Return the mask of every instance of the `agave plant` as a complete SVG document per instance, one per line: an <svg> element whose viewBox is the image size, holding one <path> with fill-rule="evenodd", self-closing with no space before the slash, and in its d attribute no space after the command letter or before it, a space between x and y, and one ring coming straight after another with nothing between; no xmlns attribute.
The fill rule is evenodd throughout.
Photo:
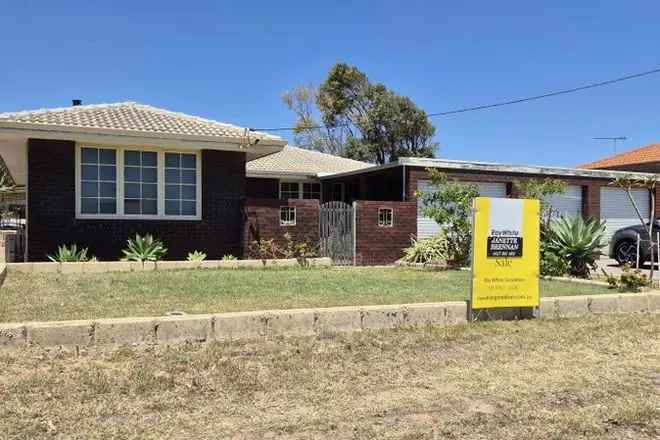
<svg viewBox="0 0 660 440"><path fill-rule="evenodd" d="M143 237L138 234L135 237L127 240L127 248L122 251L124 255L123 261L136 261L140 262L151 261L159 261L167 252L167 248L165 248L163 242L155 238L150 234L148 234Z"/></svg>
<svg viewBox="0 0 660 440"><path fill-rule="evenodd" d="M76 244L73 244L69 247L65 245L60 245L54 255L46 255L51 261L60 263L69 262L85 262L90 260L87 254L88 252L88 248L84 248L78 249ZM91 259L96 260L92 256Z"/></svg>
<svg viewBox="0 0 660 440"><path fill-rule="evenodd" d="M594 219L584 220L579 216L556 219L552 222L549 235L548 250L566 261L569 266L569 273L577 277L588 278L591 271L596 269L596 261L601 255L601 250L606 244L604 240L605 224Z"/></svg>
<svg viewBox="0 0 660 440"><path fill-rule="evenodd" d="M447 260L449 252L448 251L448 244L446 236L442 233L440 233L432 237L419 241L414 238L411 239L411 246L405 249L404 252L403 261L410 263L423 263L425 264L437 262L443 262Z"/></svg>
<svg viewBox="0 0 660 440"><path fill-rule="evenodd" d="M201 262L205 260L207 256L206 253L199 251L196 250L187 254L187 261L192 262Z"/></svg>

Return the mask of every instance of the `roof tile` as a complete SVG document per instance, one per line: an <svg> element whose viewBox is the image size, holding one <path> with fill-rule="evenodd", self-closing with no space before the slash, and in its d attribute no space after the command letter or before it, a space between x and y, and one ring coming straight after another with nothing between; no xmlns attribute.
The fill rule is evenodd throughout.
<svg viewBox="0 0 660 440"><path fill-rule="evenodd" d="M593 162L577 165L577 168L588 169L595 169L612 168L629 165L653 162L660 162L660 144L651 144L646 146L645 146L598 160Z"/></svg>
<svg viewBox="0 0 660 440"><path fill-rule="evenodd" d="M35 110L12 113L0 113L0 122L12 122L16 123L53 126L131 131L172 135L221 137L241 138L245 136L246 128L189 115L170 111L132 102L75 106L63 108ZM281 137L259 132L250 132L251 137L267 140L282 141Z"/></svg>
<svg viewBox="0 0 660 440"><path fill-rule="evenodd" d="M246 169L248 173L292 174L307 174L316 176L326 174L348 172L373 166L372 164L305 149L286 145L282 151L251 161L246 164Z"/></svg>

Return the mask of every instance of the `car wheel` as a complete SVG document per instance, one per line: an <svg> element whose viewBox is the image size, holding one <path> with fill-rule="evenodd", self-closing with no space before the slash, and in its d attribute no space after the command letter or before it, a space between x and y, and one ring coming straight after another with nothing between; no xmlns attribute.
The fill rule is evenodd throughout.
<svg viewBox="0 0 660 440"><path fill-rule="evenodd" d="M620 264L636 264L637 258L637 251L636 242L629 240L623 240L617 244L614 253L614 257L616 261Z"/></svg>

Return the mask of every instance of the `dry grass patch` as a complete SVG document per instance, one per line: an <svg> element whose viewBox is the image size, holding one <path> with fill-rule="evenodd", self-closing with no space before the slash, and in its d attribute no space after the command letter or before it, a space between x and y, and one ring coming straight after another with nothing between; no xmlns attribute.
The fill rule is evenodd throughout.
<svg viewBox="0 0 660 440"><path fill-rule="evenodd" d="M0 354L0 431L8 438L206 438L461 439L658 439L660 429L660 315L641 315L605 316L579 320L499 322L457 327L365 333L327 338L300 338L262 342L133 348L88 353L78 358L68 354L27 351Z"/></svg>

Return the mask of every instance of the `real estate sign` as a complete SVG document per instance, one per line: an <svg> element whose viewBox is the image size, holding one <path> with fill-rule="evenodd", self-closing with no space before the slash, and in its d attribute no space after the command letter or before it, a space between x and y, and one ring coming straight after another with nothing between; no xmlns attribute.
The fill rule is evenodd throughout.
<svg viewBox="0 0 660 440"><path fill-rule="evenodd" d="M480 309L514 307L538 307L540 300L539 283L540 261L540 205L539 200L478 197L474 201L472 255L472 277L470 305L472 309Z"/></svg>

